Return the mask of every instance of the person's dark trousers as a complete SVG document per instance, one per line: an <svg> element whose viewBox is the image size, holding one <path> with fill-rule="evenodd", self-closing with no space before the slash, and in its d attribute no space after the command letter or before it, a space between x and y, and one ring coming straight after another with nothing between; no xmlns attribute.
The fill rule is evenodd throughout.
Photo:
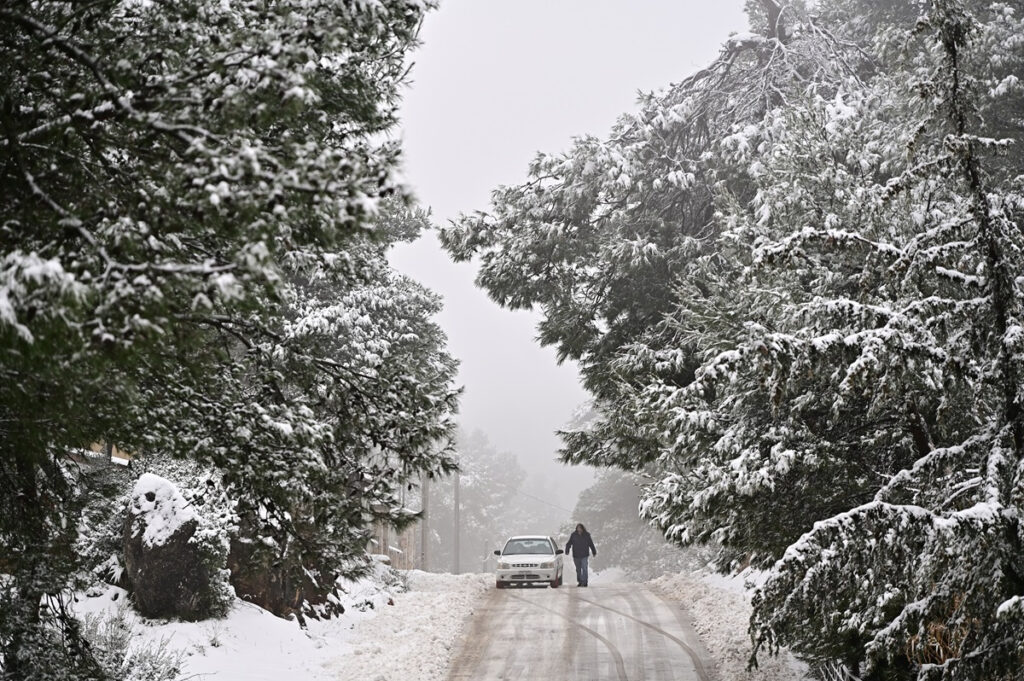
<svg viewBox="0 0 1024 681"><path fill-rule="evenodd" d="M576 565L577 583L580 586L587 586L588 580L588 566L589 556L587 557L574 557L575 567Z"/></svg>

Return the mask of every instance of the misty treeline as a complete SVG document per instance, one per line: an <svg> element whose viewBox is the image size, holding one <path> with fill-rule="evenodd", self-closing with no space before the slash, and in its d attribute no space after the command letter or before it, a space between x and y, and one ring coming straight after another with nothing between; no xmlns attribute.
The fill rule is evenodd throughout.
<svg viewBox="0 0 1024 681"><path fill-rule="evenodd" d="M431 481L428 492L428 537L426 569L442 572L480 572L493 568L493 550L501 548L508 537L517 534L553 534L564 521L564 513L551 504L556 492L547 482L535 476L529 476L512 453L498 450L483 432L458 430L454 446L454 456L459 468L458 473ZM458 486L458 519L455 514L456 486ZM455 560L456 530L458 534L458 561Z"/></svg>
<svg viewBox="0 0 1024 681"><path fill-rule="evenodd" d="M612 468L604 468L599 471L593 484L581 492L573 512L573 518L584 523L595 539L600 551L599 557L591 560L590 569L600 571L611 568L621 571L623 579L630 581L647 581L666 574L702 568L709 558L706 551L682 548L668 541L655 529L638 517L637 509L645 476ZM576 523L569 523L563 530L562 537L567 539Z"/></svg>
<svg viewBox="0 0 1024 681"><path fill-rule="evenodd" d="M642 97L639 113L622 117L607 138L580 137L566 153L537 156L525 183L496 190L491 212L467 216L442 232L445 246L457 259L480 258L478 281L501 306L542 310L538 339L578 363L599 415L589 427L565 431L562 459L652 474L640 503L641 514L677 544L713 546L723 572L751 566L768 572L754 599L751 631L755 656L787 646L823 673L866 679L1024 679L1024 415L1021 404L1024 334L1024 2L973 0L820 0L814 3L750 0L751 31L729 37L716 60L663 92Z"/></svg>
<svg viewBox="0 0 1024 681"><path fill-rule="evenodd" d="M426 570L442 572L475 572L493 570L494 564L493 551L501 548L508 537L521 534L551 535L561 546L567 539L578 521L592 529L601 548L600 569L617 568L631 579L644 580L696 565L697 556L665 541L659 533L641 520L636 513L642 476L617 470L601 470L592 485L581 492L572 510L559 505L563 497L552 480L524 470L514 455L497 449L482 431L458 431L453 454L458 464L458 473L430 481L428 493ZM458 519L454 513L457 484L458 488ZM455 560L456 545L460 558Z"/></svg>
<svg viewBox="0 0 1024 681"><path fill-rule="evenodd" d="M74 590L96 577L86 563L96 552L78 542L84 519L102 523L105 513L96 508L125 492L82 449L99 442L135 452L139 466L182 457L203 495L227 500L219 551L243 556L231 577L269 584L287 598L283 611L310 614L309 602L324 603L338 575L360 571L369 527L378 518L400 525L414 517L400 502L400 492L423 475L446 475L455 465L443 445L452 430L455 364L432 317L440 305L435 295L389 268L385 254L394 243L414 237L425 221L395 177L398 147L389 139L409 51L430 1L318 2L291 0L137 2L125 0L11 0L0 4L0 536L0 675L5 679L101 679L127 673L104 665L68 606Z"/></svg>

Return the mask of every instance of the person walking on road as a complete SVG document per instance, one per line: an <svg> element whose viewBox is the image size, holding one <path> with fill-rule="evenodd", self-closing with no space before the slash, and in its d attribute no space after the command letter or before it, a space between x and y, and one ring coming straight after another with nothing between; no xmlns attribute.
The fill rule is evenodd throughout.
<svg viewBox="0 0 1024 681"><path fill-rule="evenodd" d="M566 544L565 553L569 554L571 549L577 575L577 586L588 587L588 564L590 552L596 557L597 553L593 540L582 523L579 523Z"/></svg>

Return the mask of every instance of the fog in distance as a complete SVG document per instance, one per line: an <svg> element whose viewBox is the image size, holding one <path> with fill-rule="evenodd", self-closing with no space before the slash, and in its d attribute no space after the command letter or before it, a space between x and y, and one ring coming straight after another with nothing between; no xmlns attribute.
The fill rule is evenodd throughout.
<svg viewBox="0 0 1024 681"><path fill-rule="evenodd" d="M747 30L741 0L708 3L691 0L442 0L440 9L429 14L421 34L423 45L413 54L412 83L402 107L406 178L422 205L431 209L437 225L468 212L488 209L489 192L500 185L523 182L530 159L539 151L554 153L567 149L573 137L585 134L605 137L619 114L636 110L637 91L658 90L708 64L730 33ZM437 319L448 335L450 350L461 363L459 378L464 387L459 421L465 430L481 430L496 448L514 455L528 475L523 488L545 502L516 497L515 504L547 505L552 514L568 517L580 491L591 483L594 472L556 462L556 433L587 398L574 364L557 365L554 350L535 343L538 313L502 310L474 285L475 264L452 264L431 233L412 244L398 248L392 258L394 265L444 297L445 309Z"/></svg>

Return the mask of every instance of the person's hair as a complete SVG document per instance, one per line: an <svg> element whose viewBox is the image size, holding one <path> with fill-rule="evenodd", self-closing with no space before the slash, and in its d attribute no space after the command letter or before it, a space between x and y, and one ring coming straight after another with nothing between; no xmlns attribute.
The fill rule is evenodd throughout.
<svg viewBox="0 0 1024 681"><path fill-rule="evenodd" d="M577 523L576 528L578 530L582 530L585 534L587 531L585 527L582 523Z"/></svg>

